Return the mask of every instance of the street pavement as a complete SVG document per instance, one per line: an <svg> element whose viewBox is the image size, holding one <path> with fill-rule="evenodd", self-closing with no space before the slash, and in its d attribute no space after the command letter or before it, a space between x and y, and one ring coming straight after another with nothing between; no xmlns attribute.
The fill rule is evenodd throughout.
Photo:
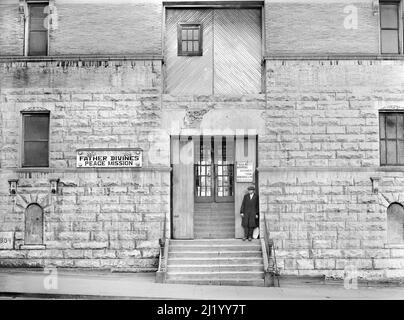
<svg viewBox="0 0 404 320"><path fill-rule="evenodd" d="M165 284L155 283L155 273L125 273L93 272L78 270L57 270L57 274L48 272L12 269L0 270L0 294L2 299L17 298L76 299L171 299L180 300L184 299L213 300L348 300L356 299L362 300L372 299L376 300L395 299L404 300L404 285L382 285L378 284L365 286L361 285L356 289L345 289L343 282L306 281L302 282L281 280L281 287L216 286L173 284Z"/></svg>

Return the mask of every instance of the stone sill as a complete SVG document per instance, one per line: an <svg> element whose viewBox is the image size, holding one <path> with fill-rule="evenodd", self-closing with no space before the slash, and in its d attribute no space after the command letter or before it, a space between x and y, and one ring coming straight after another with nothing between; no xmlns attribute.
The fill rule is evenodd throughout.
<svg viewBox="0 0 404 320"><path fill-rule="evenodd" d="M383 172L404 172L404 166L380 166L378 169L378 171Z"/></svg>
<svg viewBox="0 0 404 320"><path fill-rule="evenodd" d="M20 250L44 250L46 249L46 245L20 245Z"/></svg>
<svg viewBox="0 0 404 320"><path fill-rule="evenodd" d="M87 55L69 55L47 56L0 56L0 63L15 62L41 62L64 61L120 61L143 60L163 60L163 55Z"/></svg>
<svg viewBox="0 0 404 320"><path fill-rule="evenodd" d="M397 166L379 167L381 166L363 167L316 167L312 166L308 167L297 166L293 167L294 166L284 167L273 167L261 166L257 168L257 171L262 172L288 171L293 171L297 172L300 171L309 172L316 171L325 172L329 171L336 172L404 172L404 166Z"/></svg>
<svg viewBox="0 0 404 320"><path fill-rule="evenodd" d="M385 243L384 248L391 249L404 249L404 243L399 243L401 244L386 244Z"/></svg>
<svg viewBox="0 0 404 320"><path fill-rule="evenodd" d="M0 171L12 171L18 173L62 173L67 172L71 173L80 172L106 172L113 171L111 172L122 171L154 171L169 172L172 170L171 167L165 166L155 166L153 167L138 167L108 168L20 168L14 167L4 168L0 168Z"/></svg>
<svg viewBox="0 0 404 320"><path fill-rule="evenodd" d="M292 55L284 55L281 54L277 55L267 55L263 57L263 61L270 60L404 60L404 55L400 54L392 55L385 55L377 54L373 55L369 54L322 54Z"/></svg>

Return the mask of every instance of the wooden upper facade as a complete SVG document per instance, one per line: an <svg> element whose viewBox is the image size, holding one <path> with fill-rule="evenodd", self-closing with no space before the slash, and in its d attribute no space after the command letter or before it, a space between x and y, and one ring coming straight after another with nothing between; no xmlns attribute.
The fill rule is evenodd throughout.
<svg viewBox="0 0 404 320"><path fill-rule="evenodd" d="M402 0L381 1L369 0L336 0L331 3L326 0L307 1L303 0L229 1L172 1L150 0L59 0L41 1L19 0L1 0L0 5L0 56L22 56L29 55L29 41L30 31L27 23L29 15L26 4L42 2L49 3L51 10L46 13L51 21L48 29L47 56L73 55L141 55L168 56L174 52L172 46L177 45L178 39L166 32L171 29L176 30L175 9L195 10L195 16L188 17L206 19L206 33L207 41L203 49L206 54L215 57L223 56L220 45L216 51L210 47L217 41L229 47L225 42L232 36L227 27L234 19L239 23L240 31L234 26L233 30L240 39L233 39L240 43L241 38L255 43L247 43L256 47L251 60L260 58L265 56L294 55L381 55L383 41L381 34L387 38L397 38L398 44L397 52L390 50L389 54L403 54L403 7ZM221 83L220 71L215 75L208 75L203 79L205 88L215 86L210 84L216 76L220 90L226 91L226 83ZM387 8L386 15L380 13L380 4L396 5L398 14L396 20L391 7ZM229 61L218 61L217 69L226 68ZM243 22L250 26L252 33L244 37L247 29L243 27ZM246 62L238 56L233 58L241 64ZM380 21L385 15L387 23ZM261 39L258 45L258 31Z"/></svg>

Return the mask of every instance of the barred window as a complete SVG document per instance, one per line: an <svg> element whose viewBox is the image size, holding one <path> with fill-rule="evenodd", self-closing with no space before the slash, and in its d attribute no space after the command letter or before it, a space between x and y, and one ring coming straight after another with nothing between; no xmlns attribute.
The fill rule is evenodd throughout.
<svg viewBox="0 0 404 320"><path fill-rule="evenodd" d="M23 113L23 167L48 167L49 163L49 113Z"/></svg>
<svg viewBox="0 0 404 320"><path fill-rule="evenodd" d="M200 24L178 24L178 56L202 56L202 29Z"/></svg>
<svg viewBox="0 0 404 320"><path fill-rule="evenodd" d="M380 139L380 160L381 165L404 165L404 112L381 112L379 115Z"/></svg>

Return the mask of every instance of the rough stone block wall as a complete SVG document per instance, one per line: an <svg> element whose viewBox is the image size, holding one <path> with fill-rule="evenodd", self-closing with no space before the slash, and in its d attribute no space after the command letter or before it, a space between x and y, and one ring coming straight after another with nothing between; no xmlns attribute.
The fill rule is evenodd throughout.
<svg viewBox="0 0 404 320"><path fill-rule="evenodd" d="M404 277L402 250L404 246L390 247L387 243L387 207L394 202L403 203L403 182L401 169L379 167L379 110L386 109L404 110L404 63L400 60L391 61L347 60L267 60L267 110L265 114L266 134L259 138L259 180L261 200L261 211L265 213L270 234L278 248L278 261L284 274L305 275L323 275L333 277L343 277L345 268L350 265L357 267L361 277L370 278ZM373 193L372 177L381 178L378 193Z"/></svg>
<svg viewBox="0 0 404 320"><path fill-rule="evenodd" d="M325 1L321 0L311 1L291 1L265 0L266 48L267 54L292 54L296 55L307 54L322 54L331 53L335 54L354 53L368 53L375 54L379 53L379 36L378 15L373 15L372 0L365 0L347 1L343 0ZM352 5L357 11L357 29L347 29L344 25L345 18L350 17ZM349 11L343 11L347 6Z"/></svg>
<svg viewBox="0 0 404 320"><path fill-rule="evenodd" d="M169 136L159 129L161 125L161 60L108 61L61 61L30 63L18 62L0 64L1 133L0 150L0 232L12 232L14 243L12 248L0 251L0 266L30 266L91 267L125 270L155 270L158 262L159 247L158 240L164 235L166 217L170 211ZM50 110L50 168L40 169L21 168L20 161L22 110ZM76 150L82 148L130 148L139 147L143 149L143 169L108 169L76 168ZM29 203L38 203L44 210L44 238L45 250L18 249L24 242L24 213ZM11 178L18 178L17 195L9 195L7 180ZM58 195L50 194L49 178L60 178Z"/></svg>

